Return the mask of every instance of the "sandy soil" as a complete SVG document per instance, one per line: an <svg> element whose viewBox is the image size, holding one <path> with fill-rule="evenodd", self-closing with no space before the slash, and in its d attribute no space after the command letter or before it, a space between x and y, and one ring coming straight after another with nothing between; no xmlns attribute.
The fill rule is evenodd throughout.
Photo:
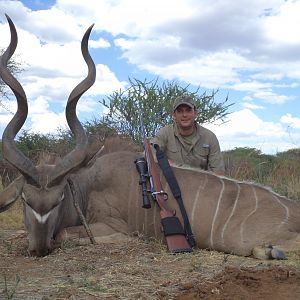
<svg viewBox="0 0 300 300"><path fill-rule="evenodd" d="M251 258L240 257L212 251L197 250L189 254L181 254L173 255L167 252L165 246L139 236L121 242L79 246L71 243L63 245L62 249L55 250L51 255L41 258L29 257L26 250L27 244L26 233L22 231L6 231L0 230L0 299L40 300L57 299L202 299L300 299L300 253L293 253L288 256L288 260L282 261L261 261Z"/></svg>

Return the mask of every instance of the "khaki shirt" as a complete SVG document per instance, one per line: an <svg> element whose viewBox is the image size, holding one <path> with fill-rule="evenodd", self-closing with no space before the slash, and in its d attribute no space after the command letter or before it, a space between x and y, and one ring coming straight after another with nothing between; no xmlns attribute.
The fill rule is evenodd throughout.
<svg viewBox="0 0 300 300"><path fill-rule="evenodd" d="M196 123L196 132L190 140L191 141L187 141L179 134L176 123L168 125L160 129L156 136L151 141L153 144L158 144L162 151L164 151L167 157L177 165L188 165L194 167L199 167L203 169L207 169L214 172L218 172L219 171L224 172L224 164L218 140L213 132Z"/></svg>

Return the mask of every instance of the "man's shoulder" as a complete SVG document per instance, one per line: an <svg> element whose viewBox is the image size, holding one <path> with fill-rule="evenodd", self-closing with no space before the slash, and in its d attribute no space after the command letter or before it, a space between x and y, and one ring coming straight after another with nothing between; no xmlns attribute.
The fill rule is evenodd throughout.
<svg viewBox="0 0 300 300"><path fill-rule="evenodd" d="M172 123L167 125L166 124L163 128L162 126L162 129L169 130L174 130L174 124Z"/></svg>
<svg viewBox="0 0 300 300"><path fill-rule="evenodd" d="M159 130L160 133L165 134L173 133L174 132L174 128L173 124L168 124L170 125L167 125L163 127Z"/></svg>
<svg viewBox="0 0 300 300"><path fill-rule="evenodd" d="M197 130L199 134L205 136L216 137L216 134L215 136L214 132L207 128L197 123L197 129L199 130Z"/></svg>
<svg viewBox="0 0 300 300"><path fill-rule="evenodd" d="M160 145L161 147L167 143L174 135L174 129L172 124L169 124L159 129L159 130L152 140L152 142Z"/></svg>

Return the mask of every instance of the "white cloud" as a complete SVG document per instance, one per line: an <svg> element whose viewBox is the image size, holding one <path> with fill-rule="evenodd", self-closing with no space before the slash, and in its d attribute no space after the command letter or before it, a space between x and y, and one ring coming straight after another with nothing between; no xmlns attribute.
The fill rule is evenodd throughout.
<svg viewBox="0 0 300 300"><path fill-rule="evenodd" d="M41 97L38 97L34 100L29 103L29 108L30 114L34 115L35 114L43 114L48 112L49 106L49 102L48 104L49 99L47 100L46 98L39 96Z"/></svg>
<svg viewBox="0 0 300 300"><path fill-rule="evenodd" d="M253 94L253 97L260 99L262 99L269 103L274 104L282 104L293 98L293 97L288 96L284 95L279 95L275 93L270 90L261 90L263 91L258 91Z"/></svg>
<svg viewBox="0 0 300 300"><path fill-rule="evenodd" d="M152 29L160 24L164 24L166 21L186 18L192 15L194 10L192 6L184 0L176 0L175 2L171 0L159 1L161 0L154 0L150 2L147 2L147 5L142 1L137 0L113 2L108 0L104 1L106 10L104 13L101 9L97 10L97 18L100 19L100 26L116 35L122 33L131 36L142 36L146 37Z"/></svg>
<svg viewBox="0 0 300 300"><path fill-rule="evenodd" d="M244 6L243 2L235 3L227 1L210 2L209 7L205 5L206 1L193 2L194 8L192 13L186 9L186 15L175 11L172 16L166 13L164 22L158 22L154 25L147 22L147 29L144 33L133 32L129 30L125 33L130 37L123 37L115 40L115 44L119 46L124 52L124 57L132 64L137 65L141 69L170 80L179 79L202 87L211 89L222 88L248 92L251 97L270 103L281 105L294 98L293 94L287 97L283 92L279 92L277 88L296 88L298 83L286 81L300 78L299 50L290 47L284 38L273 39L271 34L277 19L282 20L282 15L287 17L294 4L291 0L284 4L280 1L252 1L250 5ZM291 25L288 29L294 35L300 36ZM285 84L278 85L278 80L286 80ZM186 6L191 5L191 1L187 1ZM291 24L297 20L293 16ZM298 4L294 10L298 10ZM300 42L296 48L300 48ZM133 18L133 23L137 20ZM298 62L294 59L298 57ZM247 76L243 75L248 72ZM284 11L288 8L288 12Z"/></svg>
<svg viewBox="0 0 300 300"><path fill-rule="evenodd" d="M253 113L250 109L244 109L230 114L224 124L205 124L204 126L212 130L218 136L222 150L228 150L237 147L253 147L258 149L265 153L270 153L274 154L278 152L297 147L293 141L298 140L298 135L296 134L291 136L291 132L288 132L282 123L284 123L282 119L278 122L266 122Z"/></svg>
<svg viewBox="0 0 300 300"><path fill-rule="evenodd" d="M146 60L139 62L141 68L157 74L166 79L173 80L178 78L195 85L199 85L206 88L217 88L223 86L230 86L231 83L239 81L238 74L235 69L240 65L246 64L242 57L231 51L224 51L226 52L214 53L215 54L205 53L198 57L190 57L188 56L180 62L176 63L172 63L165 65L155 65L150 63ZM137 59L144 59L136 55L131 56ZM141 52L142 48L137 50L137 52Z"/></svg>
<svg viewBox="0 0 300 300"><path fill-rule="evenodd" d="M66 125L64 110L69 95L74 88L87 74L87 67L81 53L80 41L87 27L81 28L76 18L54 8L44 11L32 12L23 8L24 14L21 18L15 9L10 5L10 14L17 28L19 39L16 52L16 56L21 62L25 70L21 75L20 81L28 98L29 106L29 115L24 128L43 133L54 133L58 127ZM78 104L77 113L95 113L95 107L99 106L98 101L88 96L93 96L109 94L116 90L124 87L126 83L118 80L116 76L106 65L98 64L96 82L93 87L86 92ZM6 34L0 35L0 45L8 45L10 40L9 29L6 23L0 24L0 30ZM100 37L89 41L90 48L105 48L110 47L109 42ZM1 117L1 129L7 124L12 116L5 112ZM51 112L55 103L59 104L59 112L55 113ZM9 105L16 107L16 101L12 97L12 101L8 101ZM88 27L92 21L88 20ZM5 4L0 3L0 7ZM24 66L22 62L27 62Z"/></svg>
<svg viewBox="0 0 300 300"><path fill-rule="evenodd" d="M14 115L8 114L4 114L0 113L0 128L3 130L8 123L9 123L13 116Z"/></svg>
<svg viewBox="0 0 300 300"><path fill-rule="evenodd" d="M84 78L87 70L80 51L80 41L86 29L94 23L89 45L97 66L97 76L96 83L82 98L78 104L78 111L82 114L97 110L97 99L114 91L126 87L127 83L117 77L126 60L135 69L149 72L151 76L159 75L162 79L177 80L200 86L204 89L224 89L229 92L244 94L241 105L244 109L231 115L227 123L214 129L226 138L222 142L240 145L246 145L254 140L265 149L272 149L271 138L277 137L276 146L285 147L289 144L285 129L287 124L296 130L299 126L297 111L293 116L286 111L280 121L266 122L254 114L252 110L266 108L270 114L274 105L282 107L292 99L296 101L299 94L300 68L300 30L299 22L300 1L264 0L253 0L245 5L245 1L173 0L154 0L148 3L138 0L59 0L49 9L34 11L26 7L19 1L1 0L0 10L8 13L15 23L18 31L19 41L17 52L21 61L27 64L26 71L21 74L21 82L28 97L30 107L29 122L46 130L43 122L57 125L65 123L63 113L67 98L74 87ZM9 33L6 20L0 16L3 21L0 25L0 47L9 45ZM1 122L12 117L0 108ZM109 49L114 56L115 62L110 62ZM53 104L57 106L56 113L52 113ZM11 105L15 108L15 99ZM119 68L117 58L121 63Z"/></svg>
<svg viewBox="0 0 300 300"><path fill-rule="evenodd" d="M279 7L276 14L265 19L265 25L266 31L270 40L271 40L275 43L300 44L300 21L299 17L300 13L300 1L284 1Z"/></svg>
<svg viewBox="0 0 300 300"><path fill-rule="evenodd" d="M254 136L263 136L267 137L275 134L278 136L282 136L284 133L282 126L278 123L266 122L261 119L256 115L249 109L244 109L239 111L231 113L222 125L208 125L211 129L212 127L216 130L218 130L219 134L225 137L250 138Z"/></svg>
<svg viewBox="0 0 300 300"><path fill-rule="evenodd" d="M89 46L92 48L109 48L111 45L108 41L102 38L97 39L99 40L90 40L89 42Z"/></svg>
<svg viewBox="0 0 300 300"><path fill-rule="evenodd" d="M43 113L33 114L30 119L30 123L29 128L30 128L30 132L36 132L42 134L53 133L57 132L57 128L68 128L67 125L64 113L63 113L44 112L46 113Z"/></svg>
<svg viewBox="0 0 300 300"><path fill-rule="evenodd" d="M10 101L7 99L1 99L0 104L0 114L6 114L8 113L12 115L16 110L17 108L17 103Z"/></svg>
<svg viewBox="0 0 300 300"><path fill-rule="evenodd" d="M91 92L94 92L94 94L107 94L112 93L112 92L117 90L124 89L126 84L128 83L124 82L120 82L117 78L115 74L108 68L108 66L102 64L98 64L96 70L97 68L97 83L91 88Z"/></svg>
<svg viewBox="0 0 300 300"><path fill-rule="evenodd" d="M266 81L264 80L269 80L273 81L273 80L277 81L282 79L284 77L284 73L280 73L275 71L273 73L269 72L269 73L266 71L261 72L263 73L256 73L251 76L254 80L261 80Z"/></svg>
<svg viewBox="0 0 300 300"><path fill-rule="evenodd" d="M298 129L300 128L300 118L294 117L289 113L281 117L280 121L285 124L287 124L293 128Z"/></svg>
<svg viewBox="0 0 300 300"><path fill-rule="evenodd" d="M265 109L265 107L258 105L250 103L243 103L242 106L247 109L255 110L260 109L258 110Z"/></svg>
<svg viewBox="0 0 300 300"><path fill-rule="evenodd" d="M265 101L266 103L277 104L283 104L290 100L294 99L294 96L280 95L273 91L272 86L276 88L280 86L274 84L273 86L269 81L268 83L264 82L254 81L249 81L247 82L237 83L232 86L233 89L237 91L241 91L248 92L252 94L251 99L255 98L258 99ZM293 86L289 85L286 87L297 87L293 85L291 85ZM287 86L283 86L281 87L285 87Z"/></svg>

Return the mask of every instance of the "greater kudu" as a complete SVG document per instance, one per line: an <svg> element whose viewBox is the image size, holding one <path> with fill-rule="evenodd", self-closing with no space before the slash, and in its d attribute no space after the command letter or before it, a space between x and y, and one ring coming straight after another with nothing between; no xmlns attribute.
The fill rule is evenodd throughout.
<svg viewBox="0 0 300 300"><path fill-rule="evenodd" d="M95 81L96 73L95 65L88 51L88 41L93 25L88 28L82 40L81 47L82 53L88 68L88 76L79 84L74 88L69 97L66 108L66 118L69 126L76 140L76 147L61 160L54 165L41 164L37 166L18 149L14 143L14 139L16 135L22 127L27 117L28 111L28 105L25 93L19 82L12 76L7 67L7 63L15 51L18 40L16 29L11 19L6 15L9 24L11 35L11 40L9 46L0 58L0 75L3 80L10 88L17 99L18 105L17 111L12 119L5 129L2 137L3 153L3 157L16 168L17 168L22 175L13 182L5 193L1 195L1 202L0 211L6 210L21 194L24 205L24 217L26 226L29 232L29 247L30 251L36 251L36 255L45 255L51 247L51 240L61 228L72 225L79 224L78 217L73 205L68 201L64 201L65 198L71 199L69 186L66 184L67 180L66 175L80 165L86 157L87 147L87 137L83 128L76 115L76 106L81 95L91 87ZM82 209L85 210L84 202Z"/></svg>
<svg viewBox="0 0 300 300"><path fill-rule="evenodd" d="M51 249L51 239L61 240L86 235L83 226L77 226L79 222L73 203L75 197L86 217L95 238L120 233L142 232L147 235L162 239L158 205L153 204L151 209L143 209L138 175L134 162L141 154L131 151L111 152L106 145L100 155L86 165L81 164L84 160L86 148L86 139L85 134L75 115L76 104L80 96L94 81L94 68L87 52L87 33L83 41L83 53L89 65L89 75L87 80L72 92L66 108L68 122L77 140L77 147L59 163L55 165L44 164L36 166L16 149L13 139L27 117L27 101L21 86L8 74L6 63L12 52L13 46L9 48L1 59L1 75L14 92L18 101L18 110L14 118L8 125L3 136L4 157L17 167L22 175L17 179L0 194L0 211L6 210L22 194L26 227L29 234L29 250L37 255L46 255ZM281 253L274 251L276 246L285 250L300 250L300 205L277 194L267 188L252 183L240 182L225 177L221 177L205 171L172 167L180 185L188 216L199 248L206 248L246 256L256 254L256 250L261 248L265 257L281 258ZM163 187L169 195L168 205L179 213L178 205L172 196L165 179L161 176ZM74 194L70 192L70 181L75 188ZM10 21L11 31L15 31ZM13 33L13 41L17 34Z"/></svg>

